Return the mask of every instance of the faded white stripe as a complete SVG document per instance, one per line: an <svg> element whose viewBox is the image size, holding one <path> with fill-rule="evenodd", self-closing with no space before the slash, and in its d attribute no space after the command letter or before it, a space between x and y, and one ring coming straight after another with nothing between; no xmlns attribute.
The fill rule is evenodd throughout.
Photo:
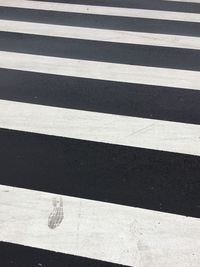
<svg viewBox="0 0 200 267"><path fill-rule="evenodd" d="M0 185L0 222L1 226L0 231L0 240L32 247L40 248L95 259L137 267L151 266L158 267L162 266L185 267L198 266L200 260L200 256L198 248L200 247L200 220L198 219L141 209L66 196L62 196L64 207L64 219L58 227L54 230L47 228L48 217L53 208L51 199L59 195L35 191Z"/></svg>
<svg viewBox="0 0 200 267"><path fill-rule="evenodd" d="M2 68L20 70L42 73L54 74L66 76L81 77L86 78L124 82L141 84L183 88L188 89L193 89L200 90L200 72L196 71L183 70L164 68L150 67L113 63L109 63L93 61L54 57L33 55L28 54L0 51L0 67Z"/></svg>
<svg viewBox="0 0 200 267"><path fill-rule="evenodd" d="M9 7L21 8L41 10L64 12L80 13L87 14L101 15L114 16L128 17L143 18L151 19L168 20L176 21L195 22L200 23L200 14L191 13L177 12L164 11L152 10L139 9L129 8L109 7L105 6L81 5L64 3L60 3L46 2L37 1L15 0L0 0L0 6Z"/></svg>
<svg viewBox="0 0 200 267"><path fill-rule="evenodd" d="M200 3L200 0L164 0L162 1L173 2L171 1L176 2L182 2L185 3L183 2L192 3Z"/></svg>
<svg viewBox="0 0 200 267"><path fill-rule="evenodd" d="M200 132L200 125L189 124L141 118L92 112L39 105L23 103L11 101L0 100L0 128L10 129L42 134L86 140L120 145L158 150L196 155L200 156L200 140L199 136Z"/></svg>
<svg viewBox="0 0 200 267"><path fill-rule="evenodd" d="M178 48L195 49L200 50L200 38L198 37L181 36L177 35L159 34L138 32L126 31L122 31L103 29L90 28L69 26L53 25L37 23L25 22L6 20L0 20L0 30L6 32L17 32L21 33L41 35L59 37L80 39L101 41L132 44L150 45L155 46L174 47Z"/></svg>

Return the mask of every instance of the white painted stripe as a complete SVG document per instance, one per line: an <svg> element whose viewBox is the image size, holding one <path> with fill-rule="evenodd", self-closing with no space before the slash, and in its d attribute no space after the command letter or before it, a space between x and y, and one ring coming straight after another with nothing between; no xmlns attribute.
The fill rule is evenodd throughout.
<svg viewBox="0 0 200 267"><path fill-rule="evenodd" d="M196 71L151 67L113 63L91 61L65 58L61 58L28 54L9 52L0 51L0 67L2 68L20 70L59 75L105 80L134 83L140 84L153 85L191 89L200 90L200 72Z"/></svg>
<svg viewBox="0 0 200 267"><path fill-rule="evenodd" d="M200 38L198 37L181 36L177 35L160 34L137 32L125 31L121 31L102 29L80 27L53 25L37 23L25 22L6 20L0 20L0 31L9 32L16 32L21 33L42 35L49 36L80 39L101 41L132 44L150 45L155 46L174 47L178 48L195 49L200 50Z"/></svg>
<svg viewBox="0 0 200 267"><path fill-rule="evenodd" d="M0 185L0 222L1 226L0 231L0 240L13 243L75 255L116 263L137 267L151 266L158 267L162 266L185 267L198 266L200 259L199 249L200 245L200 220L198 219L153 211L101 202L65 196L59 196L54 194ZM63 203L64 219L56 229L52 230L47 225L49 215L53 208L51 199L62 197Z"/></svg>
<svg viewBox="0 0 200 267"><path fill-rule="evenodd" d="M164 0L162 1L173 2L171 1L176 2L182 2L185 3L183 2L192 3L200 3L200 0Z"/></svg>
<svg viewBox="0 0 200 267"><path fill-rule="evenodd" d="M165 20L180 21L191 22L195 22L200 23L200 14L189 13L179 12L161 11L155 10L148 10L142 9L126 8L110 7L104 6L82 5L63 3L43 2L39 1L15 0L0 0L0 6L9 7L21 8L41 10L64 12L80 13L87 14L101 15L114 16L128 17L141 18L154 19Z"/></svg>
<svg viewBox="0 0 200 267"><path fill-rule="evenodd" d="M158 150L196 155L200 156L200 125L189 124L141 118L92 112L86 111L69 109L45 106L11 101L0 100L0 128L10 129L29 132L64 137L114 144Z"/></svg>

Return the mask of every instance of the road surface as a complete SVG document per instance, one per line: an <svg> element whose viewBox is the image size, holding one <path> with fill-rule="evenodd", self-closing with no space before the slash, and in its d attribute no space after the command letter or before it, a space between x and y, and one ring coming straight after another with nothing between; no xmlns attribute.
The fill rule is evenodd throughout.
<svg viewBox="0 0 200 267"><path fill-rule="evenodd" d="M144 267L200 267L200 74L200 0L194 0L62 0L53 1L0 0L0 191L0 261L2 267L115 267L119 266Z"/></svg>

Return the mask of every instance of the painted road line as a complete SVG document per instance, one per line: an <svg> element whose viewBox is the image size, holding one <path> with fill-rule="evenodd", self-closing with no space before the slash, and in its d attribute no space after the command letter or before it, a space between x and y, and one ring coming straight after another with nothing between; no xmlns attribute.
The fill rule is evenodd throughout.
<svg viewBox="0 0 200 267"><path fill-rule="evenodd" d="M198 219L128 207L83 199L70 197L0 185L0 198L1 203L0 210L2 215L0 219L1 224L0 239L2 241L54 251L127 265L141 267L147 264L155 267L166 266L197 266L199 262L200 258L198 251L200 244L200 220ZM54 208L51 201L57 200L57 207L62 199L64 218L60 224L53 230L48 227L48 219L51 213Z"/></svg>
<svg viewBox="0 0 200 267"><path fill-rule="evenodd" d="M148 119L99 113L77 110L58 108L10 101L0 100L0 114L1 112L0 125L1 128L51 135L105 143L122 145L126 146L152 149L156 150L188 154L200 156L200 143L199 139L200 125L188 124Z"/></svg>
<svg viewBox="0 0 200 267"><path fill-rule="evenodd" d="M29 9L4 7L0 7L0 20L10 20L37 23L78 27L82 27L100 29L104 29L124 31L139 32L149 33L164 34L186 36L200 37L200 23L179 21L147 19L148 18L137 18L125 17L111 16L77 13L48 11L42 10Z"/></svg>
<svg viewBox="0 0 200 267"><path fill-rule="evenodd" d="M5 174L0 176L0 184L53 193L94 200L141 208L200 218L198 203L199 203L199 157L184 154L172 153L160 151L87 141L12 130L0 128L0 152L1 172Z"/></svg>
<svg viewBox="0 0 200 267"><path fill-rule="evenodd" d="M195 124L200 124L200 95L198 90L186 90L179 88L163 87L125 83L73 77L53 75L33 72L28 72L6 69L0 69L0 76L1 83L0 90L0 99L52 106L75 109L99 112L138 117Z"/></svg>
<svg viewBox="0 0 200 267"><path fill-rule="evenodd" d="M8 32L0 32L0 51L15 52L20 53L67 58L87 60L125 64L145 66L167 68L180 69L185 70L200 71L200 50L182 49L165 47L128 44L114 43L86 40L55 37Z"/></svg>
<svg viewBox="0 0 200 267"><path fill-rule="evenodd" d="M193 49L200 50L200 38L198 37L161 34L150 33L114 30L89 28L81 27L66 26L45 24L40 23L24 22L8 20L0 20L0 27L1 31L10 32L14 32L31 34L51 36L58 37L71 38L89 40L103 41L120 43L135 44L147 45L156 46L173 47L180 48Z"/></svg>
<svg viewBox="0 0 200 267"><path fill-rule="evenodd" d="M188 3L192 3L190 4L195 3L200 3L200 0L165 0L163 1L170 2L177 2Z"/></svg>
<svg viewBox="0 0 200 267"><path fill-rule="evenodd" d="M181 88L199 90L200 88L200 73L197 71L193 71L174 69L151 67L142 66L111 63L63 58L43 56L10 52L0 51L0 68L19 70L34 72L51 74L86 78L122 82L152 85Z"/></svg>
<svg viewBox="0 0 200 267"><path fill-rule="evenodd" d="M200 14L181 12L174 12L166 11L152 10L138 9L130 8L108 7L103 6L83 5L63 3L47 2L36 1L16 0L0 0L0 6L8 7L31 9L62 12L80 13L87 14L101 15L114 16L126 17L141 18L153 19L166 20L180 21L191 22L195 22L200 23Z"/></svg>

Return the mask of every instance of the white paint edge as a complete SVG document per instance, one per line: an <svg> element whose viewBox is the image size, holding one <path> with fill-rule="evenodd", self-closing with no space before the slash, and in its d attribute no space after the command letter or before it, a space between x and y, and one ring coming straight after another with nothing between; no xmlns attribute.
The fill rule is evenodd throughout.
<svg viewBox="0 0 200 267"><path fill-rule="evenodd" d="M88 14L98 15L115 16L125 17L140 18L152 19L167 20L176 21L195 22L200 23L200 14L180 12L163 11L128 8L111 7L103 6L83 5L63 3L47 2L36 1L16 0L0 0L0 6L6 7L21 8L50 11L65 12L77 13Z"/></svg>
<svg viewBox="0 0 200 267"><path fill-rule="evenodd" d="M0 100L0 128L2 128L49 135L92 141L135 147L194 155L200 156L200 125L189 124L165 121L125 116L108 114L93 112L61 108L10 101Z"/></svg>
<svg viewBox="0 0 200 267"><path fill-rule="evenodd" d="M66 196L62 196L64 207L64 219L60 225L54 230L47 227L49 213L52 211L52 199L58 195L36 191L0 185L0 226L0 240L7 242L80 256L136 267L152 266L157 267L163 266L184 267L198 266L200 259L199 249L200 245L200 220L198 219L136 208L71 197Z"/></svg>
<svg viewBox="0 0 200 267"><path fill-rule="evenodd" d="M179 2L186 3L184 2L191 3L200 3L200 0L164 0L162 1L173 2Z"/></svg>
<svg viewBox="0 0 200 267"><path fill-rule="evenodd" d="M81 27L54 25L38 23L24 22L8 20L0 20L0 30L6 32L10 32L30 34L58 37L69 38L100 41L121 43L132 44L136 44L154 46L173 47L178 48L193 49L200 50L200 38L198 37L183 36L177 35L159 34L138 32L101 29Z"/></svg>
<svg viewBox="0 0 200 267"><path fill-rule="evenodd" d="M162 86L189 89L200 90L200 72L196 71L185 70L165 68L151 67L113 63L83 60L35 55L11 52L0 51L0 68L19 70L42 73L53 74L67 76L80 77L94 79L141 84Z"/></svg>

